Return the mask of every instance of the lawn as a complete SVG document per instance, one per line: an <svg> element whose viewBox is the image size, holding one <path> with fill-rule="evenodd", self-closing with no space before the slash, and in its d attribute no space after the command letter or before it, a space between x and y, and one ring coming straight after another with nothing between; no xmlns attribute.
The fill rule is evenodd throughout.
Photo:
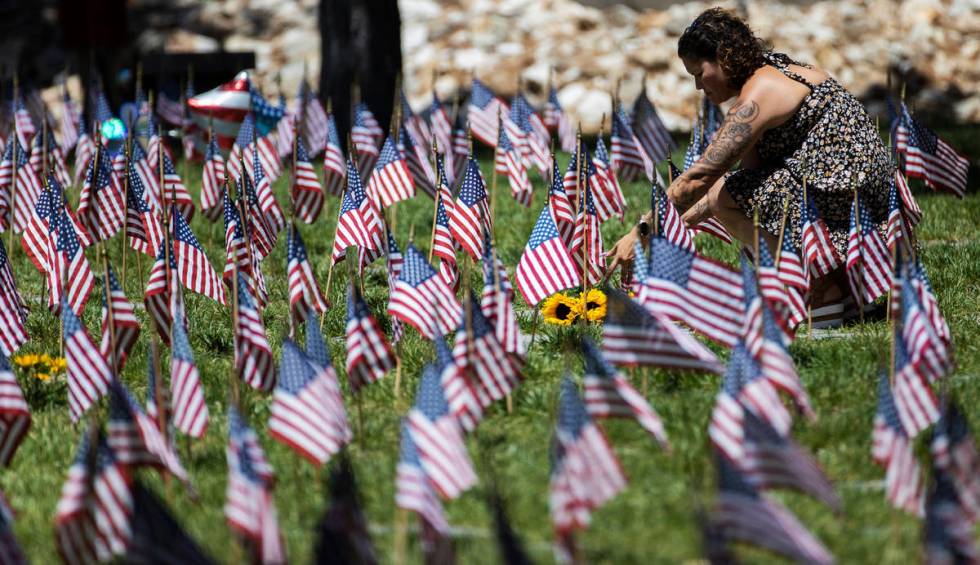
<svg viewBox="0 0 980 565"><path fill-rule="evenodd" d="M807 497L783 492L774 493L845 563L904 563L920 555L922 523L888 506L882 488L883 471L870 460L870 443L878 369L889 347L884 322L851 329L845 339L816 340L801 336L790 348L819 419L812 423L797 419L792 435L816 455L845 502L841 516ZM636 384L649 378L648 399L664 420L674 451L667 455L632 420L602 422L630 480L628 489L594 514L593 525L579 540L588 561L614 563L674 563L700 560L700 542L695 510L713 503L714 475L706 429L719 383L718 377L645 369L628 372ZM559 381L564 371L581 376L581 361L558 350L557 329L540 325L524 373L525 381L513 396L513 413L497 405L467 442L482 484L444 507L456 531L456 548L460 563L499 563L485 498L492 476L506 500L513 524L536 562L551 562L552 529L548 510L549 450ZM190 534L215 558L232 563L244 557L230 536L222 511L225 497L228 389L231 358L231 321L227 308L187 291L191 343L205 386L211 421L205 438L195 441L179 440L179 451L201 498L196 504L175 484L166 487L152 471L140 471L141 478L159 491ZM965 408L975 434L980 428L976 408L980 403L980 228L980 197L974 189L963 201L914 185L925 217L919 230L923 257L954 336L958 366L947 385ZM421 369L433 356L433 346L409 329L400 347L403 367L401 394L395 395L393 374L366 389L362 397L363 429L357 426L357 407L344 387L355 438L349 449L376 549L386 563L393 561L394 485L400 418L409 409ZM16 534L32 562L49 563L56 559L52 529L55 506L83 428L71 425L65 398L61 397L33 408L33 426L9 469L0 472L0 486L17 512ZM321 472L264 433L271 399L243 386L243 408L277 474L275 498L291 562L310 562L315 538L314 527L326 505L326 472ZM529 211L507 197L506 180L500 181L496 228L499 256L513 272L547 191L534 172L536 194ZM32 339L22 351L58 354L58 321L44 308L42 279L18 247L12 257L20 290L32 309L27 325ZM284 241L262 264L269 283L270 304L263 314L276 357L289 325ZM427 250L432 216L432 201L423 196L398 205L390 216L402 248L413 232L417 246ZM320 282L325 286L338 202L331 198L316 224L299 226ZM323 330L343 382L346 266L335 271ZM140 306L144 330L121 378L140 399L145 398L149 324ZM387 329L387 289L382 261L368 270L364 284L369 305ZM224 264L223 227L197 215L191 224L216 268ZM151 261L128 252L125 291L132 302L140 304ZM706 254L734 263L737 249L702 234L697 243ZM627 218L630 223L648 201L648 186L638 183L623 186L631 206ZM90 335L98 335L101 305L97 286L83 318ZM980 152L975 129L958 136L956 143L975 156ZM196 199L200 184L200 166L184 167L185 182ZM602 227L607 248L627 229L614 219ZM520 297L516 306L524 333L531 333L531 314ZM775 559L751 548L739 548L739 555L750 562ZM110 260L118 274L122 263L118 238L110 244ZM420 561L417 534L410 534L408 562ZM281 203L287 202L285 177L274 187ZM490 179L490 156L481 155L485 176Z"/></svg>

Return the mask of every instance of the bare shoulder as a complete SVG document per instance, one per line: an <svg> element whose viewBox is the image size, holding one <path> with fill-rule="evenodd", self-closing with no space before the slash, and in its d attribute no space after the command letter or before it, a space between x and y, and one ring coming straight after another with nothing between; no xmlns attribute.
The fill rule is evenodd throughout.
<svg viewBox="0 0 980 565"><path fill-rule="evenodd" d="M759 107L760 115L770 128L782 123L791 116L798 108L810 91L807 86L786 76L776 68L767 65L757 70L746 82L740 93L739 100L753 100Z"/></svg>
<svg viewBox="0 0 980 565"><path fill-rule="evenodd" d="M807 67L792 64L787 66L789 70L801 76L812 84L817 85L830 78L830 75L823 69L814 65Z"/></svg>

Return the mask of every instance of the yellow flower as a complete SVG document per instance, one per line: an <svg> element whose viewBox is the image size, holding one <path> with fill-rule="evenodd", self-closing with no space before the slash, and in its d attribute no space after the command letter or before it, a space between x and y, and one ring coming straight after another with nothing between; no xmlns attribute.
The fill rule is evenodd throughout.
<svg viewBox="0 0 980 565"><path fill-rule="evenodd" d="M58 373L64 371L66 368L67 364L65 359L61 357L56 357L49 360L47 364L50 371L54 373Z"/></svg>
<svg viewBox="0 0 980 565"><path fill-rule="evenodd" d="M22 355L15 356L13 360L18 366L23 367L32 367L40 361L40 357L36 354L20 354Z"/></svg>
<svg viewBox="0 0 980 565"><path fill-rule="evenodd" d="M581 292L578 299L580 313L584 312L587 316L588 321L600 321L604 319L607 309L607 298L604 292L598 289L589 289L587 297Z"/></svg>
<svg viewBox="0 0 980 565"><path fill-rule="evenodd" d="M51 377L51 375L47 373L40 372L33 375L37 378L43 381L48 381Z"/></svg>
<svg viewBox="0 0 980 565"><path fill-rule="evenodd" d="M569 325L577 319L579 315L579 305L576 299L561 293L556 293L545 301L541 308L541 312L546 323L558 325Z"/></svg>

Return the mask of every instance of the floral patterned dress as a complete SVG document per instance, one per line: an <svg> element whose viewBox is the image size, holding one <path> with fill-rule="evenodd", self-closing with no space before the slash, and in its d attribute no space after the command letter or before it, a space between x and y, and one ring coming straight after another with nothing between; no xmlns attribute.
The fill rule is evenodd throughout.
<svg viewBox="0 0 980 565"><path fill-rule="evenodd" d="M887 205L893 167L889 154L864 106L831 77L816 86L787 68L790 63L805 67L782 54L767 54L767 62L790 78L807 86L810 90L797 111L786 123L764 132L755 145L761 164L760 168L735 170L726 177L725 188L743 212L751 218L758 208L760 226L772 234L779 234L782 224L784 201L789 196L786 235L800 243L803 184L821 216L827 223L833 243L840 257L845 258L855 188L859 193L861 205L867 209L880 232L884 234L888 211Z"/></svg>

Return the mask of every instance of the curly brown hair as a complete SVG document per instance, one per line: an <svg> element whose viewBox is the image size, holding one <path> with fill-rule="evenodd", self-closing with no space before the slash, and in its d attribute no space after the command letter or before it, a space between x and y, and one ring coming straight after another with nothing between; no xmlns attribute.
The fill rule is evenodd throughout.
<svg viewBox="0 0 980 565"><path fill-rule="evenodd" d="M746 23L733 13L718 7L714 7L704 11L692 22L680 37L678 43L678 55L683 58L716 62L721 66L734 89L740 89L757 68L764 66L766 53L772 51L769 43L757 37Z"/></svg>

